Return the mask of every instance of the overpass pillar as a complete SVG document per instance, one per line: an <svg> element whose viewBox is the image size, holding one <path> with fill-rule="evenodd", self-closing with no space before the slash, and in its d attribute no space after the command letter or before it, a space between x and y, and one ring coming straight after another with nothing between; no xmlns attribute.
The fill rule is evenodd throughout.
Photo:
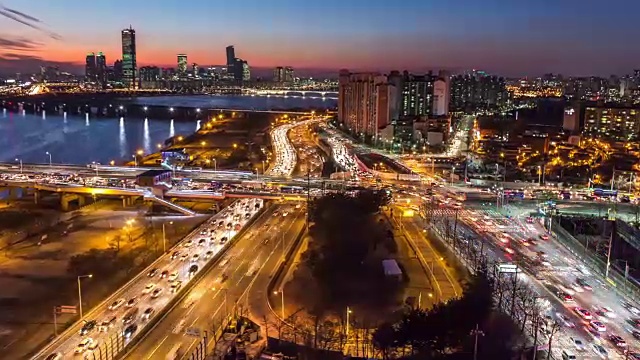
<svg viewBox="0 0 640 360"><path fill-rule="evenodd" d="M21 198L23 195L25 190L20 188L12 187L10 188L9 189L9 199L11 200L15 200Z"/></svg>
<svg viewBox="0 0 640 360"><path fill-rule="evenodd" d="M37 189L35 190L34 191L34 203L37 204L39 203L40 197L40 193Z"/></svg>
<svg viewBox="0 0 640 360"><path fill-rule="evenodd" d="M122 204L123 208L126 208L127 206L128 201L128 197L124 196L122 198Z"/></svg>
<svg viewBox="0 0 640 360"><path fill-rule="evenodd" d="M78 200L80 204L80 198L78 195L63 193L61 193L60 198L60 203L62 211L69 211L69 203L75 200Z"/></svg>
<svg viewBox="0 0 640 360"><path fill-rule="evenodd" d="M78 204L81 209L86 203L86 197L81 195L79 195L77 196L78 202Z"/></svg>

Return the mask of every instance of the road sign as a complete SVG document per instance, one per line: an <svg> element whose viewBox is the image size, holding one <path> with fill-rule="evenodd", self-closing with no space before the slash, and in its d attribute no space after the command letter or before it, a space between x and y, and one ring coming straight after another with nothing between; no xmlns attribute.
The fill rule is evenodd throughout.
<svg viewBox="0 0 640 360"><path fill-rule="evenodd" d="M77 311L77 306L57 306L56 309L57 313L60 314L77 314L78 310Z"/></svg>
<svg viewBox="0 0 640 360"><path fill-rule="evenodd" d="M499 272L502 273L514 273L518 272L518 268L517 265L513 264L497 264L496 266Z"/></svg>

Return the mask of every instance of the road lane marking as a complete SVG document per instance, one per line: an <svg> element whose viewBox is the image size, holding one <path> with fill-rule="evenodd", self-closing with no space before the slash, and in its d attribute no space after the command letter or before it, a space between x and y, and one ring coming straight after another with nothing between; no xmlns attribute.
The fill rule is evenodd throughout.
<svg viewBox="0 0 640 360"><path fill-rule="evenodd" d="M168 338L168 336L165 336L151 352L148 356L147 359L151 359L153 355L160 347Z"/></svg>

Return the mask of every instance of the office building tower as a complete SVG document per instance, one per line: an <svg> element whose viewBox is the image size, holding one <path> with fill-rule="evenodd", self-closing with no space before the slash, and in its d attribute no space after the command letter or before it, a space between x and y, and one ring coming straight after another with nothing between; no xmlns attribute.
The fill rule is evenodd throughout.
<svg viewBox="0 0 640 360"><path fill-rule="evenodd" d="M233 66L235 62L236 57L235 56L235 50L233 45L231 45L226 47L226 57L227 63L226 61L227 66Z"/></svg>
<svg viewBox="0 0 640 360"><path fill-rule="evenodd" d="M195 77L199 76L199 67L197 63L192 63L192 76Z"/></svg>
<svg viewBox="0 0 640 360"><path fill-rule="evenodd" d="M113 77L114 81L121 82L123 81L123 64L122 60L117 60L114 62L113 69Z"/></svg>
<svg viewBox="0 0 640 360"><path fill-rule="evenodd" d="M431 115L433 104L433 94L434 78L431 73L423 75L412 75L405 71L402 77L402 96L400 109L400 115L403 117L411 116L411 117Z"/></svg>
<svg viewBox="0 0 640 360"><path fill-rule="evenodd" d="M352 73L347 70L340 70L339 80L338 120L345 125L352 132L360 136L370 136L377 138L378 130L388 125L391 121L391 111L393 98L394 86L389 82L387 77L378 73Z"/></svg>
<svg viewBox="0 0 640 360"><path fill-rule="evenodd" d="M161 79L161 69L156 66L144 66L139 69L140 80L143 82L156 81L157 81Z"/></svg>
<svg viewBox="0 0 640 360"><path fill-rule="evenodd" d="M294 69L291 67L288 66L284 68L284 82L290 83L294 82Z"/></svg>
<svg viewBox="0 0 640 360"><path fill-rule="evenodd" d="M97 72L96 69L96 57L95 53L92 52L87 54L86 58L85 73L85 77L87 81L95 81Z"/></svg>
<svg viewBox="0 0 640 360"><path fill-rule="evenodd" d="M284 72L284 68L280 66L279 66L275 68L273 72L273 81L276 82L281 83L279 82L284 82L284 78L285 76Z"/></svg>
<svg viewBox="0 0 640 360"><path fill-rule="evenodd" d="M121 34L122 38L122 79L125 85L130 88L137 88L137 72L136 49L136 43L135 30L130 27L129 29L124 29Z"/></svg>
<svg viewBox="0 0 640 360"><path fill-rule="evenodd" d="M104 84L106 83L106 78L107 68L106 59L105 55L101 52L99 52L96 56L96 78L99 83Z"/></svg>
<svg viewBox="0 0 640 360"><path fill-rule="evenodd" d="M177 71L180 76L182 76L186 75L187 71L187 55L185 54L178 54L177 57Z"/></svg>
<svg viewBox="0 0 640 360"><path fill-rule="evenodd" d="M241 61L242 69L242 81L249 81L251 77L250 72L250 68L247 62L248 61L243 60Z"/></svg>
<svg viewBox="0 0 640 360"><path fill-rule="evenodd" d="M489 109L496 108L503 105L507 102L508 96L506 89L506 83L504 78L490 75L482 71L474 71L469 73L452 76L450 82L450 93L451 109L457 111L472 111L480 109Z"/></svg>

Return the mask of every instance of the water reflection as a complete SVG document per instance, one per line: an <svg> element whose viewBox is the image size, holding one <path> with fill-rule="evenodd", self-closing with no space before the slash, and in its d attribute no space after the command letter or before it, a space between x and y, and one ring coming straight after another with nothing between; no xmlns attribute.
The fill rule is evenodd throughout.
<svg viewBox="0 0 640 360"><path fill-rule="evenodd" d="M20 157L24 162L48 162L48 157L43 159L46 150L55 155L52 161L59 163L89 164L93 161L105 164L112 160L130 160L137 149L144 149L147 153L155 150L153 144L161 143L169 137L177 134L186 135L193 132L193 122L179 122L171 123L165 120L117 118L95 118L89 122L88 116L67 116L66 121L63 115L50 116L44 122L39 115L27 114L16 122L12 117L12 113L3 111L2 118L7 120L0 121L0 143L4 146L0 154L0 161L8 162Z"/></svg>

